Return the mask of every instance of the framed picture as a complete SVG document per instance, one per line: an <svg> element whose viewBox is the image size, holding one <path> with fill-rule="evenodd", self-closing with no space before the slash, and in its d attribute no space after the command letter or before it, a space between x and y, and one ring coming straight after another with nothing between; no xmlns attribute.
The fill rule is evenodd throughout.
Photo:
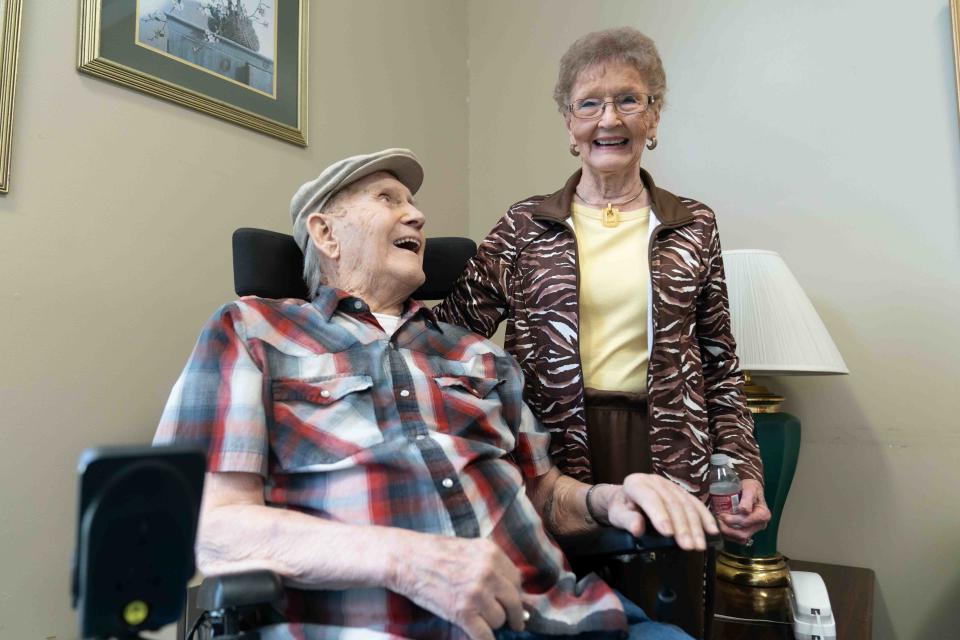
<svg viewBox="0 0 960 640"><path fill-rule="evenodd" d="M300 145L307 146L307 38L309 0L81 0L78 70L142 91Z"/></svg>
<svg viewBox="0 0 960 640"><path fill-rule="evenodd" d="M950 0L952 30L955 67L955 79L958 102L958 118L960 118L960 0Z"/></svg>
<svg viewBox="0 0 960 640"><path fill-rule="evenodd" d="M7 193L9 189L9 180L15 89L17 71L21 0L0 0L0 192Z"/></svg>

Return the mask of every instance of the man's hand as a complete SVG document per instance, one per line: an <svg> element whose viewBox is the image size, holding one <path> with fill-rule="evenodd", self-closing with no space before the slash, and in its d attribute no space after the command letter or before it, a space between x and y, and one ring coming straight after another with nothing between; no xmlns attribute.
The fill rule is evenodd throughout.
<svg viewBox="0 0 960 640"><path fill-rule="evenodd" d="M494 640L494 631L507 624L515 631L523 631L525 614L521 597L521 573L495 543L486 539L469 539L417 534L409 539L391 571L388 588L405 596L423 608L459 626L474 640Z"/></svg>
<svg viewBox="0 0 960 640"><path fill-rule="evenodd" d="M759 481L751 479L743 480L738 514L719 514L718 519L722 534L732 541L743 545L748 544L754 534L766 528L771 516L764 499L763 487Z"/></svg>
<svg viewBox="0 0 960 640"><path fill-rule="evenodd" d="M705 531L715 536L719 531L712 515L699 499L685 491L675 483L657 475L635 473L626 477L622 485L608 485L597 490L610 488L616 492L608 496L606 516L611 525L628 531L635 536L641 535L646 529L644 516L649 519L655 529L663 535L674 537L678 545L685 550L706 550Z"/></svg>

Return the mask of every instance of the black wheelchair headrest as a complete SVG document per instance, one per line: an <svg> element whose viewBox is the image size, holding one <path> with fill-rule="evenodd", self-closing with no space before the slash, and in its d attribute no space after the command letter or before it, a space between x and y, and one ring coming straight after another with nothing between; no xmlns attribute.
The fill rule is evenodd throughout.
<svg viewBox="0 0 960 640"><path fill-rule="evenodd" d="M238 228L233 235L233 260L235 292L240 296L253 295L268 298L307 298L307 290L302 278L303 255L291 235L256 228ZM476 244L468 238L456 237L439 237L426 239L424 259L425 283L413 294L413 298L423 300L437 300L445 297L471 257L476 253Z"/></svg>

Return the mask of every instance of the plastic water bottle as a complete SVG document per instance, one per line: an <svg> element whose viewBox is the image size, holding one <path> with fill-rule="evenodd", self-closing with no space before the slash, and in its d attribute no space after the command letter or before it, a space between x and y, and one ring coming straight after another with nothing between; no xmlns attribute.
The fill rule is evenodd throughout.
<svg viewBox="0 0 960 640"><path fill-rule="evenodd" d="M720 453L711 455L708 479L711 508L714 514L729 513L737 513L739 509L739 504L741 493L741 482L728 455Z"/></svg>

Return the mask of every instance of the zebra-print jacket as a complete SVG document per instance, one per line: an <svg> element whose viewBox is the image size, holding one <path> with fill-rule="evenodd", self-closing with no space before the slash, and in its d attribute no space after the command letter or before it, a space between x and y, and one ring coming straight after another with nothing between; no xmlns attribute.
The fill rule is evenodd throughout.
<svg viewBox="0 0 960 640"><path fill-rule="evenodd" d="M652 195L653 211L650 220L649 362L647 386L653 470L704 498L710 452L725 452L738 462L739 476L763 481L761 461L743 391L743 380L731 330L720 244L713 212L707 206L656 187L649 174L641 169L641 177ZM551 453L561 471L589 483L591 478L578 340L578 273L576 240L568 221L573 192L581 177L578 170L562 189L548 196L534 196L512 205L483 242L449 295L435 310L440 318L490 337L503 319L507 320L505 347L518 360L525 376L525 400L552 434ZM611 286L616 286L616 274L611 274Z"/></svg>

